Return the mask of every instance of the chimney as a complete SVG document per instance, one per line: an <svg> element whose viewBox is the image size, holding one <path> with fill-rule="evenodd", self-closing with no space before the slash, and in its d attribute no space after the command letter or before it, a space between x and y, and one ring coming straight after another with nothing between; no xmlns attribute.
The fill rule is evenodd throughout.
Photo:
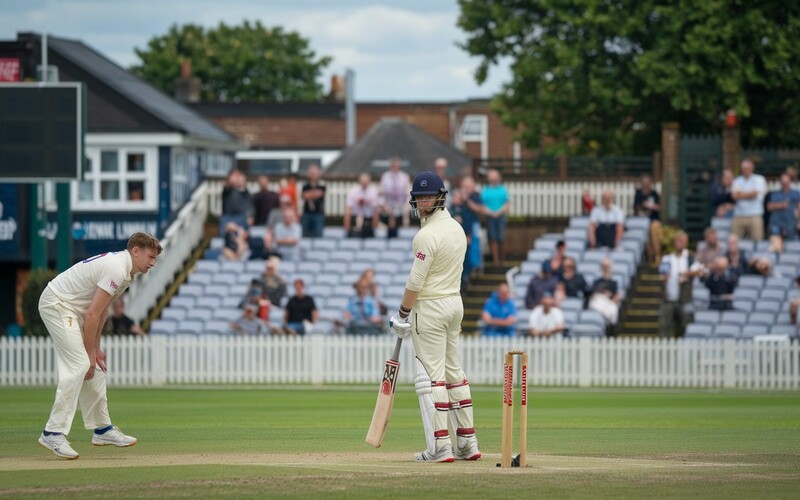
<svg viewBox="0 0 800 500"><path fill-rule="evenodd" d="M201 83L199 78L192 76L192 72L191 59L184 59L181 64L180 72L181 76L175 81L175 97L178 101L188 103L195 103L200 101L200 89Z"/></svg>

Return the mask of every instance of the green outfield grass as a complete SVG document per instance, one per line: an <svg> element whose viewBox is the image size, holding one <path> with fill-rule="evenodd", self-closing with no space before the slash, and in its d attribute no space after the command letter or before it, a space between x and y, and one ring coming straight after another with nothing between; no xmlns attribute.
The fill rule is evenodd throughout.
<svg viewBox="0 0 800 500"><path fill-rule="evenodd" d="M218 497L357 498L391 497L428 498L794 498L800 497L800 394L684 391L530 389L528 469L496 469L499 458L501 395L500 387L473 387L476 422L484 458L476 463L422 464L412 462L412 453L424 447L419 412L413 387L400 386L389 431L383 447L377 451L362 442L372 414L377 387L232 387L216 388L110 389L109 396L113 422L140 441L132 448L93 447L78 414L69 440L82 457L75 461L61 461L35 443L52 405L53 389L0 389L0 497L160 498L167 497L202 498Z"/></svg>

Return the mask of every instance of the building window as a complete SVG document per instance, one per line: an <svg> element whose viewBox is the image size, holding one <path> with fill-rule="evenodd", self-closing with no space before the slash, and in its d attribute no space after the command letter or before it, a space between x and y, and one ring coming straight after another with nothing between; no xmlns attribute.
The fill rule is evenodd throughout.
<svg viewBox="0 0 800 500"><path fill-rule="evenodd" d="M158 168L157 167L157 151L153 148L98 148L86 147L86 160L82 180L73 183L73 208L80 210L122 210L156 210Z"/></svg>
<svg viewBox="0 0 800 500"><path fill-rule="evenodd" d="M462 121L459 131L458 141L460 148L464 149L467 142L475 142L480 143L481 158L487 158L488 152L488 119L486 115L466 115Z"/></svg>

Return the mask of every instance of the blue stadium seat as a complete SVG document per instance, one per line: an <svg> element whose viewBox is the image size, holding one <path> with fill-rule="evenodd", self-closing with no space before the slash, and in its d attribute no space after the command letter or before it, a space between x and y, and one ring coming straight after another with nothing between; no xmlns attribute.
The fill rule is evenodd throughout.
<svg viewBox="0 0 800 500"><path fill-rule="evenodd" d="M766 279L765 286L767 288L775 288L779 289L788 290L791 286L794 277L769 277Z"/></svg>
<svg viewBox="0 0 800 500"><path fill-rule="evenodd" d="M346 250L352 252L356 252L361 250L364 248L362 239L358 238L345 238L337 241L337 250Z"/></svg>
<svg viewBox="0 0 800 500"><path fill-rule="evenodd" d="M165 319L156 319L150 323L149 334L175 334L177 327L177 321Z"/></svg>
<svg viewBox="0 0 800 500"><path fill-rule="evenodd" d="M602 338L605 336L605 332L604 328L594 324L585 324L579 323L574 325L570 328L569 335L572 338L588 337L593 338Z"/></svg>
<svg viewBox="0 0 800 500"><path fill-rule="evenodd" d="M737 289L738 290L742 288L747 288L760 289L764 287L764 279L762 276L750 275L745 275L740 277L738 282Z"/></svg>
<svg viewBox="0 0 800 500"><path fill-rule="evenodd" d="M754 325L761 325L770 326L776 323L776 314L769 312L752 312L748 317L747 324Z"/></svg>
<svg viewBox="0 0 800 500"><path fill-rule="evenodd" d="M177 307L167 307L162 311L161 315L161 319L167 319L176 321L176 322L181 320L186 319L188 312L186 309Z"/></svg>
<svg viewBox="0 0 800 500"><path fill-rule="evenodd" d="M220 307L212 310L212 318L218 320L230 322L234 321L242 316L242 310L235 308L228 308Z"/></svg>
<svg viewBox="0 0 800 500"><path fill-rule="evenodd" d="M204 285L198 285L185 283L180 286L179 291L179 296L193 296L195 297L204 295Z"/></svg>
<svg viewBox="0 0 800 500"><path fill-rule="evenodd" d="M216 296L222 298L230 295L230 287L225 284L214 284L210 285L206 285L204 288L204 296Z"/></svg>
<svg viewBox="0 0 800 500"><path fill-rule="evenodd" d="M199 334L203 332L204 328L204 321L196 320L183 320L177 323L176 333L181 334Z"/></svg>
<svg viewBox="0 0 800 500"><path fill-rule="evenodd" d="M721 324L715 326L714 329L713 338L738 338L741 334L741 325L729 324Z"/></svg>
<svg viewBox="0 0 800 500"><path fill-rule="evenodd" d="M733 302L733 306L735 310L740 311L746 312L748 313L752 311L753 307L753 301L744 299L735 299Z"/></svg>
<svg viewBox="0 0 800 500"><path fill-rule="evenodd" d="M740 326L747 323L747 312L732 310L722 311L720 318L720 324L727 324L736 325Z"/></svg>
<svg viewBox="0 0 800 500"><path fill-rule="evenodd" d="M781 302L772 301L760 300L755 303L754 311L778 313L781 309Z"/></svg>
<svg viewBox="0 0 800 500"><path fill-rule="evenodd" d="M714 325L718 324L720 321L720 315L719 311L715 310L699 310L694 313L694 321L698 323L702 323Z"/></svg>
<svg viewBox="0 0 800 500"><path fill-rule="evenodd" d="M216 273L220 268L220 262L212 260L197 260L194 271L195 272Z"/></svg>
<svg viewBox="0 0 800 500"><path fill-rule="evenodd" d="M584 301L582 298L576 297L566 297L561 303L560 307L563 312L570 311L580 311L583 309Z"/></svg>
<svg viewBox="0 0 800 500"><path fill-rule="evenodd" d="M572 216L569 221L569 227L574 228L583 229L584 231L588 230L589 222L589 216Z"/></svg>
<svg viewBox="0 0 800 500"><path fill-rule="evenodd" d="M773 325L770 329L770 335L786 335L792 338L796 337L798 333L797 327L793 325Z"/></svg>
<svg viewBox="0 0 800 500"><path fill-rule="evenodd" d="M759 298L759 290L751 288L747 288L737 287L734 292L734 300L745 300L754 301Z"/></svg>
<svg viewBox="0 0 800 500"><path fill-rule="evenodd" d="M579 321L583 324L593 324L598 326L604 329L606 325L606 321L602 314L596 311L587 309L581 311L579 317Z"/></svg>
<svg viewBox="0 0 800 500"><path fill-rule="evenodd" d="M196 296L182 296L173 296L170 302L170 307L179 307L190 310L195 307L196 300Z"/></svg>
<svg viewBox="0 0 800 500"><path fill-rule="evenodd" d="M232 333L230 329L230 323L225 321L217 320L207 320L204 324L204 333L211 334L224 335L228 335Z"/></svg>
<svg viewBox="0 0 800 500"><path fill-rule="evenodd" d="M704 339L710 337L713 331L713 326L709 324L697 323L691 323L687 325L684 334L684 338Z"/></svg>
<svg viewBox="0 0 800 500"><path fill-rule="evenodd" d="M711 221L711 227L718 230L722 229L730 231L732 224L732 218L722 217L713 217Z"/></svg>
<svg viewBox="0 0 800 500"><path fill-rule="evenodd" d="M760 300L774 301L783 302L786 298L786 291L782 289L774 288L766 288L761 291Z"/></svg>
<svg viewBox="0 0 800 500"><path fill-rule="evenodd" d="M239 276L246 274L243 268L239 271L223 270L219 272L214 274L212 278L211 284L215 285L219 284L226 285L231 285L237 283ZM205 287L208 289L208 286Z"/></svg>
<svg viewBox="0 0 800 500"><path fill-rule="evenodd" d="M650 219L648 217L636 216L631 216L626 218L625 222L625 226L628 231L635 230L642 230L646 231L649 230L650 223Z"/></svg>
<svg viewBox="0 0 800 500"><path fill-rule="evenodd" d="M323 238L330 238L334 239L346 237L346 233L343 227L337 226L325 226L323 229Z"/></svg>
<svg viewBox="0 0 800 500"><path fill-rule="evenodd" d="M746 324L742 329L741 338L746 339L750 339L755 336L760 335L764 335L768 334L769 330L769 326L761 324Z"/></svg>

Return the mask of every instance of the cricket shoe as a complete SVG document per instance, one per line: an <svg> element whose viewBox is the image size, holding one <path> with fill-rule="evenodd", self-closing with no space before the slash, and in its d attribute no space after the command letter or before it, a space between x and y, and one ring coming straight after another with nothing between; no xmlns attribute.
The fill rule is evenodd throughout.
<svg viewBox="0 0 800 500"><path fill-rule="evenodd" d="M72 448L67 440L65 435L61 434L44 435L42 432L37 442L42 446L52 451L58 457L70 460L79 459L79 454Z"/></svg>
<svg viewBox="0 0 800 500"><path fill-rule="evenodd" d="M96 446L106 446L111 445L119 447L127 447L135 445L138 442L136 438L123 434L118 427L114 426L103 434L92 433L92 444Z"/></svg>
<svg viewBox="0 0 800 500"><path fill-rule="evenodd" d="M479 449L477 440L474 436L469 438L458 438L456 447L454 450L454 456L456 460L461 460L474 461L481 458L481 453Z"/></svg>
<svg viewBox="0 0 800 500"><path fill-rule="evenodd" d="M449 444L448 446L437 449L435 453L431 453L427 450L415 454L415 461L422 462L435 462L437 463L454 462L455 459L452 448Z"/></svg>

